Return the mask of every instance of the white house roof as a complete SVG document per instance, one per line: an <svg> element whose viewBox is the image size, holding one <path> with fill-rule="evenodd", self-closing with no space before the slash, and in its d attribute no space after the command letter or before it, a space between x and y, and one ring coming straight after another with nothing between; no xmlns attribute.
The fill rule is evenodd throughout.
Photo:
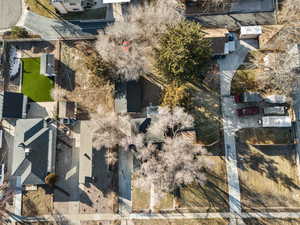
<svg viewBox="0 0 300 225"><path fill-rule="evenodd" d="M103 0L103 2L104 4L109 3L120 3L129 2L132 0Z"/></svg>
<svg viewBox="0 0 300 225"><path fill-rule="evenodd" d="M262 27L260 26L242 26L240 29L241 36L242 35L251 34L255 34L259 35L262 34Z"/></svg>

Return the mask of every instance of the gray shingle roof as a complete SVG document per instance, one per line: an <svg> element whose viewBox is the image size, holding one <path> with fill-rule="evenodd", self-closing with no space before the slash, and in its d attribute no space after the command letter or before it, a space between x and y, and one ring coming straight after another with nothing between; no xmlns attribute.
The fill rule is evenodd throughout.
<svg viewBox="0 0 300 225"><path fill-rule="evenodd" d="M12 156L12 176L20 176L22 184L29 184L33 185L44 184L44 179L48 172L51 167L49 164L53 163L51 158L53 149L52 146L52 142L53 134L51 129L47 127L46 122L42 119L21 119L17 121L14 142L14 150ZM26 146L22 148L22 142ZM28 153L24 150L28 148Z"/></svg>
<svg viewBox="0 0 300 225"><path fill-rule="evenodd" d="M40 60L40 74L48 76L52 76L55 75L55 62L54 55L50 54L42 54Z"/></svg>

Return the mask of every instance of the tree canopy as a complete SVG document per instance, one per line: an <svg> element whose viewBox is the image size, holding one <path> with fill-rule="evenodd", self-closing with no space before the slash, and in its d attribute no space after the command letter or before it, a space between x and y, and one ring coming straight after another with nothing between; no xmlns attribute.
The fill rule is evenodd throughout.
<svg viewBox="0 0 300 225"><path fill-rule="evenodd" d="M159 73L169 80L182 82L194 80L197 80L202 77L208 68L211 55L210 41L204 38L204 33L200 25L195 22L183 21L177 24L170 24L165 33L160 36L159 45L155 52L155 57L156 61L155 66L158 72Z"/></svg>

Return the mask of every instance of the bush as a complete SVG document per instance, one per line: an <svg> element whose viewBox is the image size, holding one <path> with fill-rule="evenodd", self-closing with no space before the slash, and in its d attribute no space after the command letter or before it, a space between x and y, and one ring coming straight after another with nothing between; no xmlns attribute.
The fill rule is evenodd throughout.
<svg viewBox="0 0 300 225"><path fill-rule="evenodd" d="M171 108L175 108L173 107L179 106L184 108L188 111L190 111L192 109L193 105L192 98L192 94L191 92L186 85L182 85L180 86L173 82L165 88L163 96L162 105L164 106L168 106Z"/></svg>
<svg viewBox="0 0 300 225"><path fill-rule="evenodd" d="M13 26L11 29L11 33L14 37L21 38L27 38L29 35L28 31L24 28L23 27Z"/></svg>
<svg viewBox="0 0 300 225"><path fill-rule="evenodd" d="M49 173L45 178L45 184L46 184L52 187L54 186L57 180L58 176L54 173Z"/></svg>

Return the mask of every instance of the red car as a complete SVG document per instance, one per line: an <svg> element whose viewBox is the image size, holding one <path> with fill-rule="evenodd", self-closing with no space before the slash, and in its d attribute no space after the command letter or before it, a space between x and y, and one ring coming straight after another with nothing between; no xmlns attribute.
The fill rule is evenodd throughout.
<svg viewBox="0 0 300 225"><path fill-rule="evenodd" d="M238 95L235 95L234 98L235 102L238 103L242 102L242 94Z"/></svg>
<svg viewBox="0 0 300 225"><path fill-rule="evenodd" d="M252 107L247 107L239 109L237 109L237 113L239 117L253 115L259 114L259 107L254 106Z"/></svg>

